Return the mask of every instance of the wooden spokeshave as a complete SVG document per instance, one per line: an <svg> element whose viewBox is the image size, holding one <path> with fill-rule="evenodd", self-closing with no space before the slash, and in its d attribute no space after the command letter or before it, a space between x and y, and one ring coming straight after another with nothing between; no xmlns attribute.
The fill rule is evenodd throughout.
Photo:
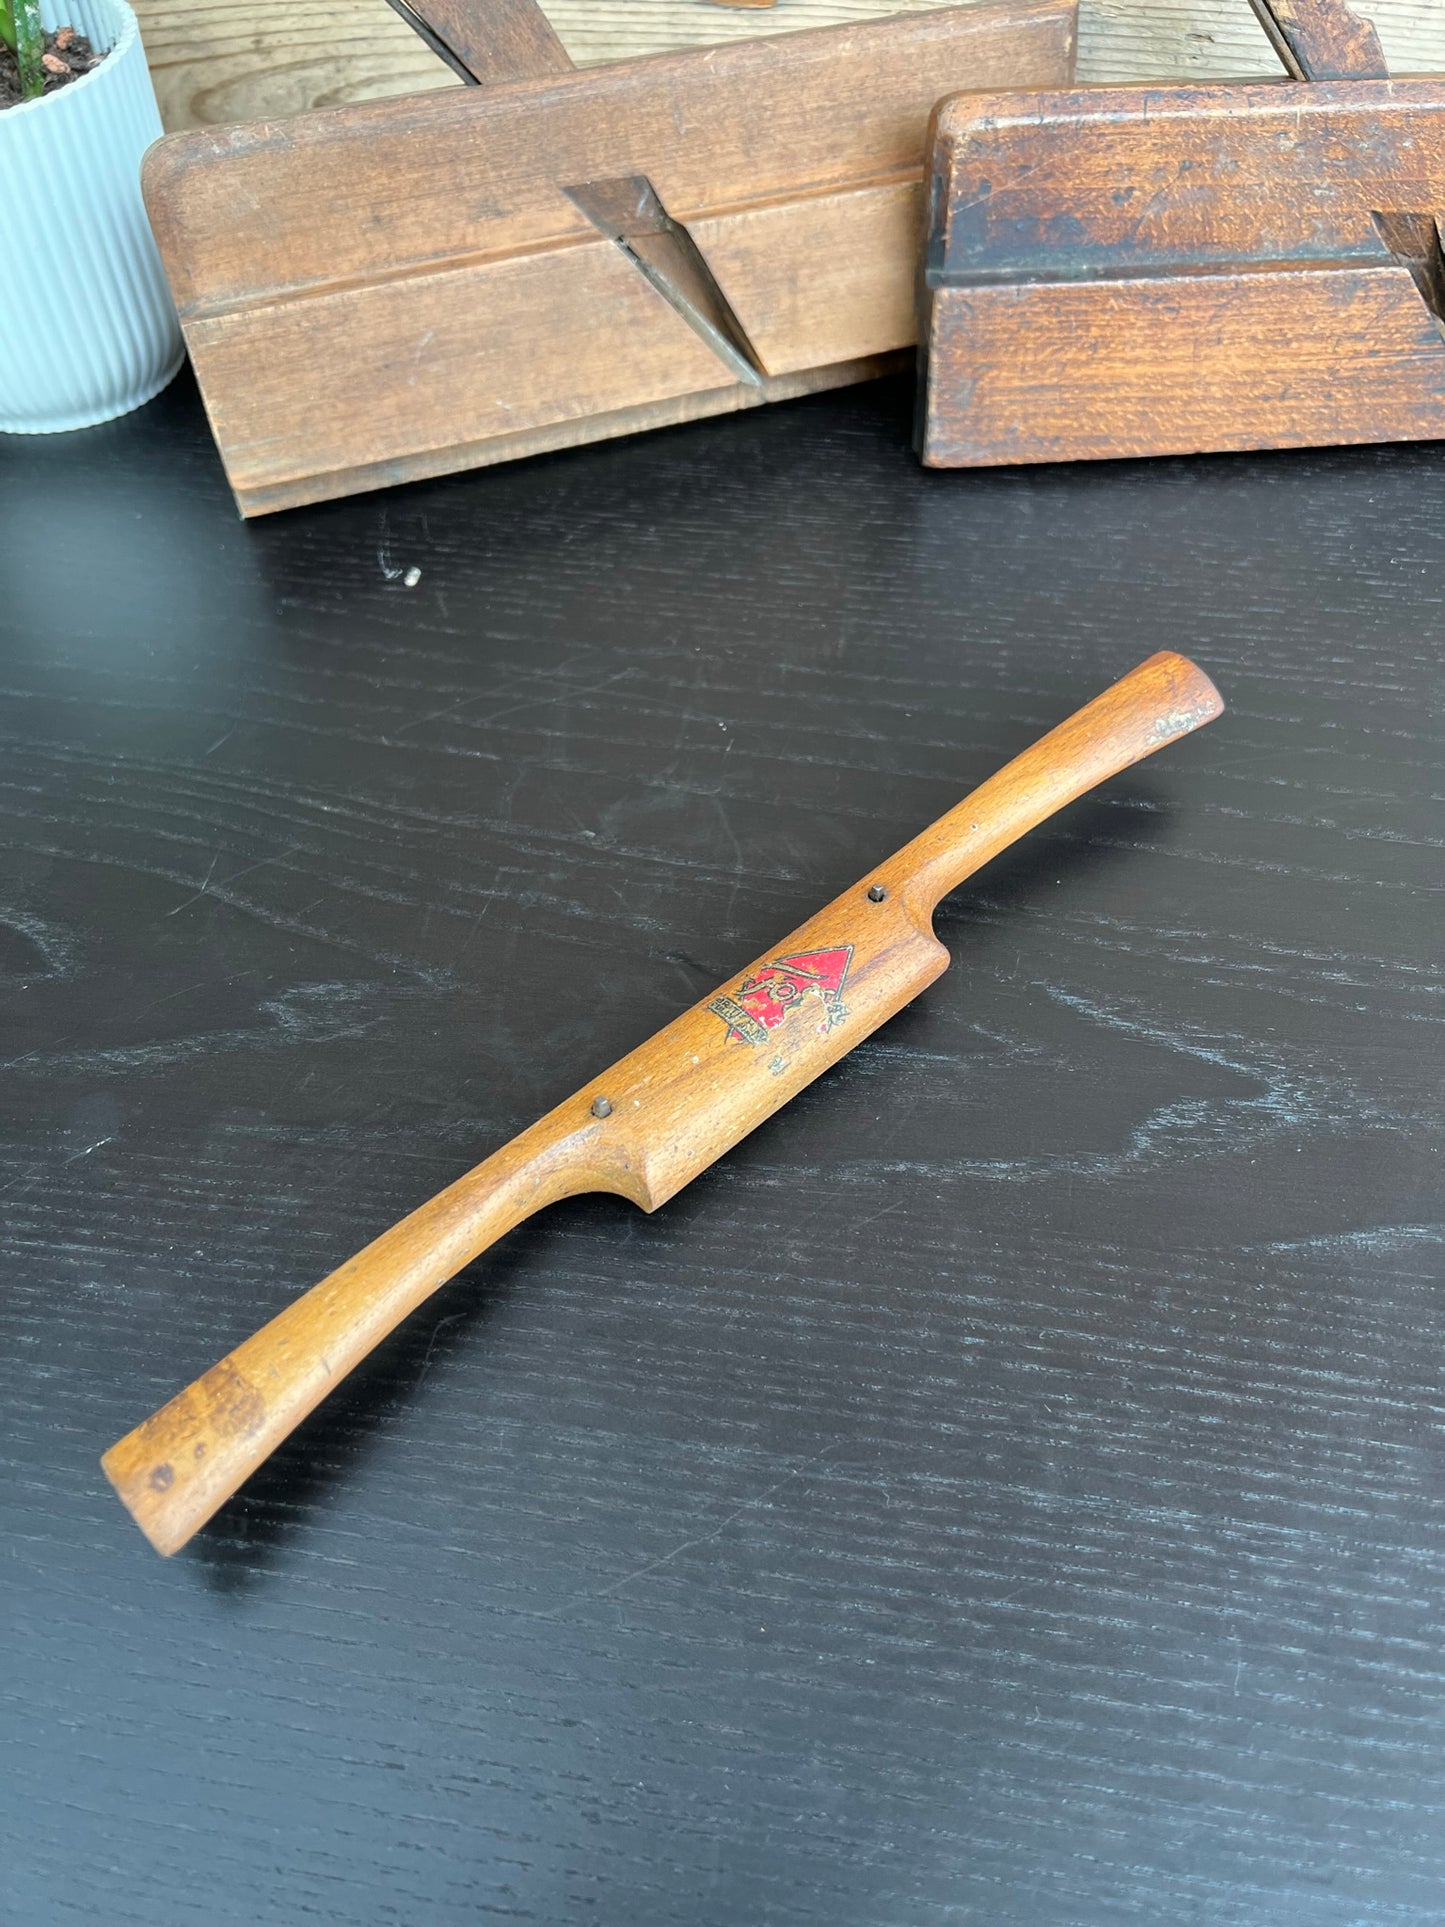
<svg viewBox="0 0 1445 1927"><path fill-rule="evenodd" d="M1445 76L1390 80L1375 29L1340 0L1251 0L1291 77L1288 81L976 95L940 103L931 140L929 234L921 273L918 447L925 464L942 468L1445 437L1445 274L1438 217L1445 208Z"/></svg>
<svg viewBox="0 0 1445 1927"><path fill-rule="evenodd" d="M1218 716L1223 704L1209 678L1187 659L1167 652L1155 655L1046 736L790 936L322 1281L104 1454L104 1471L155 1548L168 1555L186 1542L340 1380L432 1293L514 1226L548 1204L591 1190L617 1193L648 1211L656 1209L936 979L951 961L932 929L940 899L1030 829L1091 788Z"/></svg>
<svg viewBox="0 0 1445 1927"><path fill-rule="evenodd" d="M1073 75L1076 0L1003 0L575 70L533 0L398 0L398 8L475 88L356 104L275 121L184 131L158 142L145 160L144 193L206 407L240 511L247 515L741 408L866 378L891 366L915 341L913 294L927 120L939 95L965 87L1060 85Z"/></svg>

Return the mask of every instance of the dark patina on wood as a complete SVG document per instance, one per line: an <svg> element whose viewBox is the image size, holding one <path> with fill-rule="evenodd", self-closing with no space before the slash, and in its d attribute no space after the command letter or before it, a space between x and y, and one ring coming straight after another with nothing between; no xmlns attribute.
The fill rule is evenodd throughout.
<svg viewBox="0 0 1445 1927"><path fill-rule="evenodd" d="M929 233L921 275L919 450L926 464L942 467L1430 438L1445 435L1445 283L1435 211L1445 207L1445 79L1389 80L1373 28L1336 0L1256 0L1296 81L961 97L941 104L934 123Z"/></svg>
<svg viewBox="0 0 1445 1927"><path fill-rule="evenodd" d="M573 62L540 6L533 0L488 0L484 8L471 0L390 0L395 10L466 82L486 85L573 71Z"/></svg>

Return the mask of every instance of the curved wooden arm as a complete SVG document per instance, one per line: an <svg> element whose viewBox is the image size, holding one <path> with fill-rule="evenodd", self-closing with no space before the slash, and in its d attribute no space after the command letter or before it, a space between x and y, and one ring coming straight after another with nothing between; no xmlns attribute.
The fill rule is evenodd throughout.
<svg viewBox="0 0 1445 1927"><path fill-rule="evenodd" d="M1220 715L1224 705L1214 684L1194 663L1173 652L1159 652L1040 739L897 853L886 866L907 896L930 918L939 900L1027 831L1101 783Z"/></svg>
<svg viewBox="0 0 1445 1927"><path fill-rule="evenodd" d="M537 1209L580 1190L602 1188L588 1172L585 1125L553 1114L515 1139L387 1231L291 1305L116 1445L102 1459L103 1468L132 1515L159 1551L171 1554L194 1533L346 1375L435 1290Z"/></svg>
<svg viewBox="0 0 1445 1927"><path fill-rule="evenodd" d="M1224 706L1211 681L1188 660L1168 652L1154 656L1009 764L902 850L743 972L332 1273L106 1453L102 1467L147 1537L163 1554L176 1551L348 1372L428 1296L510 1229L546 1204L588 1190L613 1191L652 1211L934 980L949 965L948 953L932 934L932 914L941 897L1036 824L1104 780L1214 718Z"/></svg>

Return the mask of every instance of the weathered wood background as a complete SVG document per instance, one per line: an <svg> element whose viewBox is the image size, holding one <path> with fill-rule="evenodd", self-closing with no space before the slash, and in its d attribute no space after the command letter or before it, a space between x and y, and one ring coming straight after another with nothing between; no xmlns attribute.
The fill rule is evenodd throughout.
<svg viewBox="0 0 1445 1927"><path fill-rule="evenodd" d="M274 0L135 0L167 127L173 128L296 112L309 107L459 84L381 0L305 0L283 7ZM1275 72L1277 66L1245 0L1082 0L1080 74L1084 80L1226 76ZM778 0L775 6L726 4L718 0L552 0L547 12L575 60L589 63L772 31L783 31L898 12L907 0ZM1377 0L1371 12L1396 71L1445 69L1445 4L1440 0Z"/></svg>

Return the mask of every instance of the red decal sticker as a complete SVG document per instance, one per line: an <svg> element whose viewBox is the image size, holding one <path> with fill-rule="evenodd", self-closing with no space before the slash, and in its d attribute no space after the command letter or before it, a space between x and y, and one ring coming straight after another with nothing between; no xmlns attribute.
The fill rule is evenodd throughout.
<svg viewBox="0 0 1445 1927"><path fill-rule="evenodd" d="M852 945L781 956L747 976L734 995L723 993L709 1002L707 1008L726 1022L732 1039L751 1044L761 1043L795 1010L806 1011L819 1035L824 1035L848 1016L840 997L853 952Z"/></svg>

